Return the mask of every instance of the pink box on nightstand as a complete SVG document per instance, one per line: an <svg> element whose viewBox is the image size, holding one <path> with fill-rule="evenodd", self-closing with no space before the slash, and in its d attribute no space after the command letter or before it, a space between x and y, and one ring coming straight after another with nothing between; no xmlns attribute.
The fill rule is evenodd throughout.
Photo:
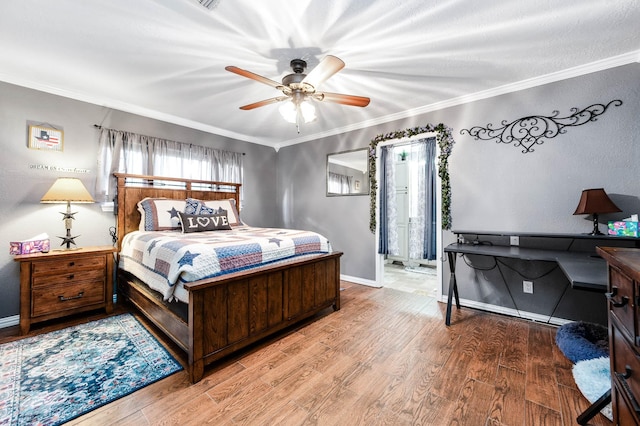
<svg viewBox="0 0 640 426"><path fill-rule="evenodd" d="M28 254L32 253L47 252L50 250L50 240L48 234L40 234L30 239L22 241L16 242L10 242L10 254L13 255Z"/></svg>

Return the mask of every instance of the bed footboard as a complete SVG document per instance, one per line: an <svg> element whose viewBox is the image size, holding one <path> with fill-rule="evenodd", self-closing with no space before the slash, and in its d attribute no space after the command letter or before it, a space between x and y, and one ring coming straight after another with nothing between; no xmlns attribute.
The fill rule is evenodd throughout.
<svg viewBox="0 0 640 426"><path fill-rule="evenodd" d="M293 325L329 307L340 310L340 263L341 251L309 258L191 283L184 285L189 292L188 317L186 321L177 314L169 311L160 299L150 297L143 284L124 273L119 273L119 285L123 294L148 318L187 353L190 380L194 383L202 379L205 366L255 342Z"/></svg>

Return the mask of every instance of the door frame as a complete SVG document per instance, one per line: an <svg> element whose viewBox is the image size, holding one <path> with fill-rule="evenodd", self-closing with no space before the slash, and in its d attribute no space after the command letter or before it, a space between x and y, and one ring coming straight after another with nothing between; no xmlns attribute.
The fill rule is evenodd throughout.
<svg viewBox="0 0 640 426"><path fill-rule="evenodd" d="M436 280L439 285L437 287L437 300L442 300L442 277L444 257L442 246L443 233L442 228L442 183L438 172L436 174L436 268ZM384 255L378 253L379 249L379 219L380 191L376 191L376 206L375 217L376 221L375 240L375 279L376 287L384 287ZM383 146L387 146L406 143L418 139L437 137L437 132L427 132L410 137L385 141L379 143L376 147L376 179L379 185L382 181L380 174L380 151ZM440 147L436 142L436 167L438 166L437 161L440 155Z"/></svg>

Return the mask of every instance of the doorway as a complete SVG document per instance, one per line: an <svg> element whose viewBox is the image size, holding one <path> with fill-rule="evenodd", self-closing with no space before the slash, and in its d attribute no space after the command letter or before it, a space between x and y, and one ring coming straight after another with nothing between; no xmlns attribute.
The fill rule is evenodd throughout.
<svg viewBox="0 0 640 426"><path fill-rule="evenodd" d="M376 176L379 186L376 216L377 223L376 266L376 281L378 285L441 299L442 294L440 250L441 244L441 216L440 211L441 199L440 182L435 170L438 156L438 148L435 142L435 133L426 133L402 140L388 141L378 145L376 159Z"/></svg>

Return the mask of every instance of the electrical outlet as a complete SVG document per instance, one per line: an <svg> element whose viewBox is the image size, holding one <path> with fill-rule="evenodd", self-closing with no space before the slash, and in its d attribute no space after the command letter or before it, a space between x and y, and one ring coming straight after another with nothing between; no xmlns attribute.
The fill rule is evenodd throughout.
<svg viewBox="0 0 640 426"><path fill-rule="evenodd" d="M533 294L533 282L531 281L523 281L523 292L526 293Z"/></svg>
<svg viewBox="0 0 640 426"><path fill-rule="evenodd" d="M515 246L519 246L519 236L510 236L510 245Z"/></svg>

